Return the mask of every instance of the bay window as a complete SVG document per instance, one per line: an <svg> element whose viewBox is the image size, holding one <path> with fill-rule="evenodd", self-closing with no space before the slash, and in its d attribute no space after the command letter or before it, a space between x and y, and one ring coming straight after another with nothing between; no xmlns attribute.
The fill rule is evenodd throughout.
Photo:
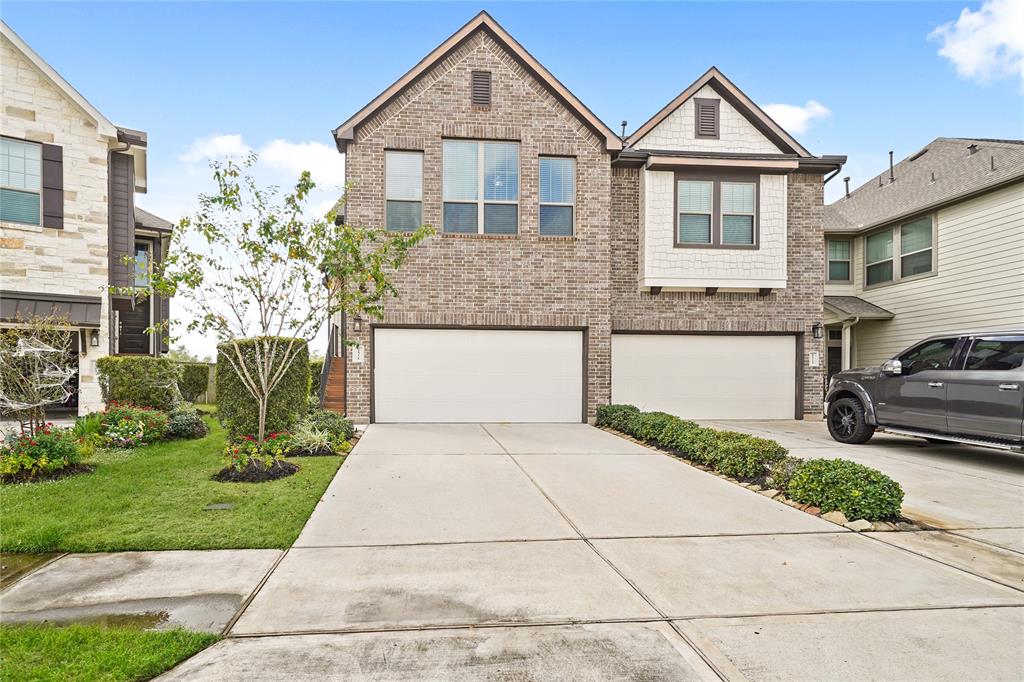
<svg viewBox="0 0 1024 682"><path fill-rule="evenodd" d="M539 192L540 198L539 231L542 236L572 236L574 232L575 168L575 159L560 157L539 157Z"/></svg>
<svg viewBox="0 0 1024 682"><path fill-rule="evenodd" d="M422 152L406 151L385 151L385 161L386 229L390 231L410 232L419 228L422 223Z"/></svg>
<svg viewBox="0 0 1024 682"><path fill-rule="evenodd" d="M447 233L514 235L518 233L519 162L518 144L513 142L489 142L458 140L443 140L443 231Z"/></svg>

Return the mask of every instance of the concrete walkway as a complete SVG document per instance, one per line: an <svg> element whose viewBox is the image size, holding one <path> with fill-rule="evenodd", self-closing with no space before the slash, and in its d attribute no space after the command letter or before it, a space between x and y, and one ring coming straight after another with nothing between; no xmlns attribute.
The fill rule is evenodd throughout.
<svg viewBox="0 0 1024 682"><path fill-rule="evenodd" d="M336 477L302 533L230 628L229 638L178 666L165 679L524 680L528 679L647 680L893 680L1019 679L1024 663L1024 593L1012 576L1024 573L1024 556L1010 549L998 567L952 565L893 533L858 535L599 430L582 425L372 425Z"/></svg>

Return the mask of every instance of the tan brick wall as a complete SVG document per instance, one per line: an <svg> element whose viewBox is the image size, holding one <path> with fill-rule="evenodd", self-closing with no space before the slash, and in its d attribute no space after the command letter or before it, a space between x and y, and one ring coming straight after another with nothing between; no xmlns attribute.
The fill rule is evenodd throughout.
<svg viewBox="0 0 1024 682"><path fill-rule="evenodd" d="M692 294L667 294L657 300L636 290L639 221L637 171L613 170L599 138L574 117L486 34L477 34L358 129L346 152L346 173L351 186L346 210L349 223L379 225L384 223L384 149L423 150L423 221L440 229L442 222L441 158L443 137L517 140L520 145L520 204L518 237L494 237L437 235L418 247L396 278L400 299L388 303L383 324L441 326L570 327L587 328L588 362L587 397L590 418L596 406L610 399L610 335L612 329L650 329L808 332L813 321L822 319L821 179L801 176L791 179L787 204L792 226L788 236L789 289L764 299L744 294L726 294L710 300ZM577 163L576 236L570 239L541 238L538 233L538 155L551 153L575 155ZM347 413L359 422L370 419L372 353L369 323L357 333L350 318L346 337L361 344L364 361L353 363L354 350L348 349ZM470 106L470 71L492 71L492 108L483 111ZM812 381L805 399L810 410L820 402L821 386ZM814 209L803 204L817 201Z"/></svg>
<svg viewBox="0 0 1024 682"><path fill-rule="evenodd" d="M95 375L95 362L108 348L109 297L102 291L108 282L107 207L107 143L92 120L4 38L2 42L0 85L0 128L5 136L60 145L63 151L64 187L64 230L0 222L0 289L103 297L100 347L89 351L80 361L80 412L101 408L100 395Z"/></svg>

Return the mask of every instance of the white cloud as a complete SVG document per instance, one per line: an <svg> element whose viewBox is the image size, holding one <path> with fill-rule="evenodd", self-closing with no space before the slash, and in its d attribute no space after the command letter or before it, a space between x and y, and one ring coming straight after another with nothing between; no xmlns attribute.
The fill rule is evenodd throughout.
<svg viewBox="0 0 1024 682"><path fill-rule="evenodd" d="M960 76L984 82L1005 77L1020 77L1024 84L1024 3L1020 0L988 0L976 12L965 7L956 21L951 21L934 29L928 37L941 43L938 53L952 62Z"/></svg>
<svg viewBox="0 0 1024 682"><path fill-rule="evenodd" d="M813 121L829 117L832 113L827 107L814 100L808 100L805 105L777 104L769 104L764 107L765 112L789 133L800 134L806 132Z"/></svg>
<svg viewBox="0 0 1024 682"><path fill-rule="evenodd" d="M195 163L211 159L219 159L227 156L234 157L241 157L247 155L251 150L244 142L242 136L237 134L219 134L196 139L185 152L178 156L179 160L188 163Z"/></svg>
<svg viewBox="0 0 1024 682"><path fill-rule="evenodd" d="M296 178L304 170L309 170L314 181L323 188L340 187L344 182L344 158L334 147L318 142L306 142L294 143L281 139L276 139L263 146L259 151L260 162L275 170L285 171Z"/></svg>

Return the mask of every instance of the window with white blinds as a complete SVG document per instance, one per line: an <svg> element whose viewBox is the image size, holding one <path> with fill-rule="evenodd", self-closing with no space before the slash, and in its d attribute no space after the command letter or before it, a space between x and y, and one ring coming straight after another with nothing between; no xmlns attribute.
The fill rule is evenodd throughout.
<svg viewBox="0 0 1024 682"><path fill-rule="evenodd" d="M898 226L886 228L865 237L865 286L873 286L931 274L936 269L934 250L934 227L933 216L928 215L902 224Z"/></svg>
<svg viewBox="0 0 1024 682"><path fill-rule="evenodd" d="M738 245L754 245L755 203L756 185L752 183L721 182L721 240L723 244Z"/></svg>
<svg viewBox="0 0 1024 682"><path fill-rule="evenodd" d="M6 138L0 138L0 220L36 225L41 224L41 185L42 167L41 144Z"/></svg>
<svg viewBox="0 0 1024 682"><path fill-rule="evenodd" d="M539 231L542 236L572 236L574 232L575 170L575 159L564 157L539 157L539 186L540 204Z"/></svg>
<svg viewBox="0 0 1024 682"><path fill-rule="evenodd" d="M677 183L678 229L677 241L681 244L710 244L712 240L713 193L714 183L710 181L696 181L684 180Z"/></svg>
<svg viewBox="0 0 1024 682"><path fill-rule="evenodd" d="M457 140L444 140L442 165L443 203L443 231L452 233L518 234L519 152L518 144L513 142L492 142Z"/></svg>
<svg viewBox="0 0 1024 682"><path fill-rule="evenodd" d="M402 151L386 151L385 156L386 228L390 231L415 231L422 223L422 152Z"/></svg>

